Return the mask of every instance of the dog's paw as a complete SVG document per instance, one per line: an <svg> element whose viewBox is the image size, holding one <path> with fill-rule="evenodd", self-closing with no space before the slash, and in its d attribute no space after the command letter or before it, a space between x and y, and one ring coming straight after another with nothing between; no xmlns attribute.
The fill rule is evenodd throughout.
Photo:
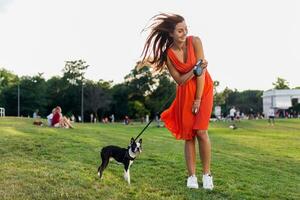
<svg viewBox="0 0 300 200"><path fill-rule="evenodd" d="M103 175L102 177L99 171L97 174L100 179L103 179Z"/></svg>

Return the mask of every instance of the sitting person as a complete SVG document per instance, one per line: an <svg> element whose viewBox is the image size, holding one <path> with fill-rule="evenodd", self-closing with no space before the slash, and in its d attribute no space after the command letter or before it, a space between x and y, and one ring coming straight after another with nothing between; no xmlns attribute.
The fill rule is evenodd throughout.
<svg viewBox="0 0 300 200"><path fill-rule="evenodd" d="M124 121L125 126L126 125L130 124L130 120L128 116L126 114Z"/></svg>
<svg viewBox="0 0 300 200"><path fill-rule="evenodd" d="M56 108L54 108L52 109L52 113L50 113L47 117L48 126L52 126L52 120L54 113L55 115Z"/></svg>
<svg viewBox="0 0 300 200"><path fill-rule="evenodd" d="M55 110L55 113L53 115L52 122L52 126L55 127L69 128L73 128L73 126L71 124L70 120L69 120L65 117L62 115L62 111L61 107L57 106Z"/></svg>
<svg viewBox="0 0 300 200"><path fill-rule="evenodd" d="M40 118L39 114L38 116L39 111L38 108L33 114L33 118Z"/></svg>

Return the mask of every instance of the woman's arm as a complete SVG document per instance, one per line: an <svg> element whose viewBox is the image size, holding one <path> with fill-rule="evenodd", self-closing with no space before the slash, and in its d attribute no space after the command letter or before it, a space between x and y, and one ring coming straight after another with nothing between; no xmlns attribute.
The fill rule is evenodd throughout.
<svg viewBox="0 0 300 200"><path fill-rule="evenodd" d="M202 45L202 43L199 37L194 37L193 39L193 43L195 51L196 57L197 60L201 59L204 60L204 53ZM195 99L201 99L204 87L205 79L205 71L207 70L204 70L201 76L197 77L197 88L196 92Z"/></svg>
<svg viewBox="0 0 300 200"><path fill-rule="evenodd" d="M192 112L196 114L199 110L201 99L203 92L205 81L205 76L206 70L205 68L201 76L198 76L196 79L196 91L195 98L192 110ZM193 43L197 60L201 59L204 61L204 65L207 65L207 61L204 58L204 53L202 43L199 37L194 37L193 39Z"/></svg>
<svg viewBox="0 0 300 200"><path fill-rule="evenodd" d="M185 82L189 80L194 76L193 71L193 69L190 71L184 74L179 73L173 65L169 59L168 57L167 60L167 66L170 73L173 78L178 85L184 84Z"/></svg>

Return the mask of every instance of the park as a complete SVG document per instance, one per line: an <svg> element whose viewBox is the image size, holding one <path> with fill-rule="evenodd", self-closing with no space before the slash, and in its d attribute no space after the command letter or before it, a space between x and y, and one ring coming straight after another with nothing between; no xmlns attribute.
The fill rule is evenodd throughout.
<svg viewBox="0 0 300 200"><path fill-rule="evenodd" d="M123 146L127 144L130 137L135 137L144 126L138 122L128 126L121 123L114 124L76 124L76 129L58 129L41 126L32 126L33 119L8 117L0 119L0 149L1 155L0 169L1 173L0 182L0 193L1 199L147 199L258 199L299 199L300 166L299 141L300 124L298 119L281 119L276 121L276 126L269 126L265 120L243 120L238 124L239 128L234 130L228 128L228 122L217 122L211 123L210 134L213 144L212 155L212 167L215 178L216 187L213 191L197 190L190 190L184 187L185 167L183 153L183 142L174 140L169 132L164 128L157 128L154 124L147 129L143 136L143 152L131 168L131 186L124 181L122 175L123 171L117 164L112 163L105 172L103 180L98 179L97 168L100 163L99 151L102 146L112 144ZM201 169L199 161L198 161L197 172Z"/></svg>
<svg viewBox="0 0 300 200"><path fill-rule="evenodd" d="M0 200L82 200L157 200L244 199L255 200L300 199L300 80L298 75L300 46L299 1L295 0L281 1L267 0L240 1L236 0L220 1L150 1L134 0L130 1L30 0L0 0L0 22L1 26L0 49Z"/></svg>

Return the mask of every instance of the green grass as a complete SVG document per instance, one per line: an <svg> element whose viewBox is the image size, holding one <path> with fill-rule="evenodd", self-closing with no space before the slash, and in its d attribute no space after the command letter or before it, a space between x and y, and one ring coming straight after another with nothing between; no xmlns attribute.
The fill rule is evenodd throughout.
<svg viewBox="0 0 300 200"><path fill-rule="evenodd" d="M103 200L136 199L140 200L173 199L300 199L300 120L295 119L283 120L277 120L274 127L268 125L265 120L251 120L238 123L239 128L235 130L228 129L228 123L220 122L211 123L209 134L212 142L212 170L214 177L215 189L211 191L186 189L186 183L187 175L183 153L183 141L176 141L165 128L149 127L143 135L143 152L131 167L131 183L130 187L123 179L123 167L112 162L104 172L104 179L100 181L97 175L97 168L100 164L99 151L105 145L113 144L126 147L131 137L136 136L144 126L139 124L126 126L122 124L76 124L76 129L61 129L33 126L31 118L0 118L0 200L13 199L31 200L36 199L98 199ZM201 166L198 158L197 165L197 173L200 178Z"/></svg>

